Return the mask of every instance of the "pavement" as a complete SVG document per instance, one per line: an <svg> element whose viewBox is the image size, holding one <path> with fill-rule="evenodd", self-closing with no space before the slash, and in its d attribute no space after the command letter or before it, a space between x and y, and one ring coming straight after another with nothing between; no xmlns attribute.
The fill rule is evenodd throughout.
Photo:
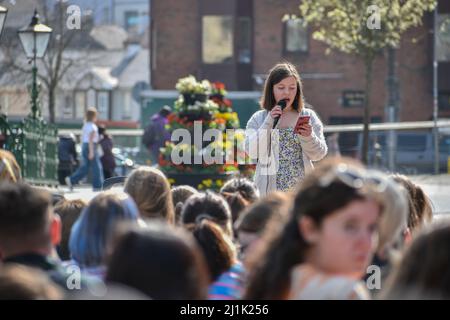
<svg viewBox="0 0 450 320"><path fill-rule="evenodd" d="M423 175L409 176L411 180L420 185L431 200L433 205L433 211L435 215L450 214L450 174L441 174L439 175Z"/></svg>

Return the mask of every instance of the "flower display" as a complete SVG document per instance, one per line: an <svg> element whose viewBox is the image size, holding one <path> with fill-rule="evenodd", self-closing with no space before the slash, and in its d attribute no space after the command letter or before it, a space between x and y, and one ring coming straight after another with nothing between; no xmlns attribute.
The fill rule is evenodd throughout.
<svg viewBox="0 0 450 320"><path fill-rule="evenodd" d="M211 83L207 80L198 81L191 75L178 80L176 87L180 94L178 98L174 103L174 112L168 118L167 129L172 132L178 129L186 129L192 133L197 122L201 122L202 132L211 129L221 130L222 134L219 140L202 142L202 146L196 146L194 141L180 143L168 142L161 150L159 161L159 168L168 175L172 184L177 184L178 174L198 176L210 175L211 178L199 180L191 179L192 186L201 190L209 189L218 190L223 184L223 179L218 177L225 177L238 172L242 167L236 162L237 156L245 157L241 152L232 152L235 146L231 141L227 141L226 129L238 129L240 125L238 114L233 111L231 100L224 98L227 93L224 83L218 82ZM189 163L176 164L171 160L174 153L185 160L190 159ZM204 159L205 155L219 161L209 163L194 161L199 158ZM243 136L236 133L235 140L242 142ZM231 154L234 158L228 159ZM193 181L202 181L200 183Z"/></svg>
<svg viewBox="0 0 450 320"><path fill-rule="evenodd" d="M223 185L224 183L222 179L215 179L217 180L209 179L204 179L197 187L198 190L211 190L216 191L218 192Z"/></svg>
<svg viewBox="0 0 450 320"><path fill-rule="evenodd" d="M197 81L193 75L192 75L187 76L187 77L179 79L175 87L181 94L204 94L209 95L211 92L211 85L209 81L207 80L202 80L201 82Z"/></svg>

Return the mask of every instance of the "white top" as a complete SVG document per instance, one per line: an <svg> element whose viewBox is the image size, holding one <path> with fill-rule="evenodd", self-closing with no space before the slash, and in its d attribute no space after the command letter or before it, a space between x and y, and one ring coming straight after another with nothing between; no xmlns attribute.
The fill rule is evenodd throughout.
<svg viewBox="0 0 450 320"><path fill-rule="evenodd" d="M332 275L326 274L316 269L312 266L307 264L302 264L293 268L291 275L291 283L290 292L288 298L292 300L370 300L370 295L364 283L344 276Z"/></svg>
<svg viewBox="0 0 450 320"><path fill-rule="evenodd" d="M93 132L94 130L95 134L93 142L95 143L98 143L99 138L98 131L98 127L92 122L85 122L82 129L82 143L89 143L89 137L92 131Z"/></svg>

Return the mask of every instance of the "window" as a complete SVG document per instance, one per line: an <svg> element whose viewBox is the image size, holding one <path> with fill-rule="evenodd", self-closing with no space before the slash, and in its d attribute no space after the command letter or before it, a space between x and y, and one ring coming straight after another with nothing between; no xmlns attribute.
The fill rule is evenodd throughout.
<svg viewBox="0 0 450 320"><path fill-rule="evenodd" d="M237 31L238 29L237 38L237 52L238 62L247 64L251 63L251 34L252 30L251 29L252 24L251 18L247 17L239 17L237 23Z"/></svg>
<svg viewBox="0 0 450 320"><path fill-rule="evenodd" d="M96 91L92 88L87 91L87 107L94 107L98 108L97 105L96 95Z"/></svg>
<svg viewBox="0 0 450 320"><path fill-rule="evenodd" d="M399 134L397 137L397 145L398 151L425 151L426 147L426 138L427 138L425 134L419 135L420 134L407 135L403 134Z"/></svg>
<svg viewBox="0 0 450 320"><path fill-rule="evenodd" d="M73 117L73 112L72 101L71 96L65 96L64 99L63 117L63 118L68 119L72 119Z"/></svg>
<svg viewBox="0 0 450 320"><path fill-rule="evenodd" d="M439 92L438 99L438 101L439 109L444 110L450 110L450 92Z"/></svg>
<svg viewBox="0 0 450 320"><path fill-rule="evenodd" d="M131 93L129 92L124 92L124 102L123 106L122 120L130 120L131 118L131 106L132 102Z"/></svg>
<svg viewBox="0 0 450 320"><path fill-rule="evenodd" d="M437 59L438 61L443 62L450 61L450 14L438 14L437 23L437 37L436 41Z"/></svg>
<svg viewBox="0 0 450 320"><path fill-rule="evenodd" d="M307 52L308 50L308 34L307 27L303 25L303 21L300 19L289 19L284 22L284 50L286 53Z"/></svg>
<svg viewBox="0 0 450 320"><path fill-rule="evenodd" d="M203 16L202 23L202 55L204 63L208 64L231 63L233 56L233 20L231 16L212 16Z"/></svg>
<svg viewBox="0 0 450 320"><path fill-rule="evenodd" d="M9 97L7 93L3 93L5 94L0 95L0 113L8 114L9 108Z"/></svg>
<svg viewBox="0 0 450 320"><path fill-rule="evenodd" d="M105 120L109 120L109 93L106 91L98 91L97 94L97 110L99 115L99 119Z"/></svg>
<svg viewBox="0 0 450 320"><path fill-rule="evenodd" d="M76 91L75 94L75 117L76 119L80 119L84 118L84 114L86 109L86 93L82 91Z"/></svg>
<svg viewBox="0 0 450 320"><path fill-rule="evenodd" d="M138 30L139 23L140 19L139 14L137 11L126 11L124 14L125 30L129 32L137 32Z"/></svg>
<svg viewBox="0 0 450 320"><path fill-rule="evenodd" d="M440 138L439 149L440 152L443 153L450 154L450 136L444 136Z"/></svg>

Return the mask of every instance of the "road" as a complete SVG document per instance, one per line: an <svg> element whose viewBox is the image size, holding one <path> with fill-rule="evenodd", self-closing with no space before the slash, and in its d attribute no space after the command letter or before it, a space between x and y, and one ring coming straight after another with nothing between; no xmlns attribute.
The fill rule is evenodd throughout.
<svg viewBox="0 0 450 320"><path fill-rule="evenodd" d="M433 211L435 215L450 214L450 175L446 174L440 175L429 175L409 176L412 180L423 188L425 192L430 198L433 204Z"/></svg>

